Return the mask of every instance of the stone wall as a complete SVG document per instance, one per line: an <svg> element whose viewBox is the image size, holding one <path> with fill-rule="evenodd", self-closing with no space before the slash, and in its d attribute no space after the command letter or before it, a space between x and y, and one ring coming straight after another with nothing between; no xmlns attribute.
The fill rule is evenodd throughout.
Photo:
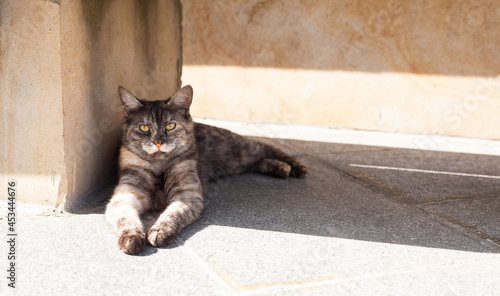
<svg viewBox="0 0 500 296"><path fill-rule="evenodd" d="M7 179L17 180L17 198L23 200L45 202L53 204L62 199L67 190L64 157L62 94L60 43L59 5L48 1L0 1L0 12L1 39L0 48L0 92L2 100L0 118L2 125L0 130L2 142L2 189L7 183ZM2 199L7 198L3 194Z"/></svg>
<svg viewBox="0 0 500 296"><path fill-rule="evenodd" d="M3 98L1 121L4 125L2 131L3 185L9 179L18 179L19 199L27 201L45 202L56 205L65 200L67 208L75 208L90 198L92 193L115 178L117 148L121 132L122 108L117 92L117 86L122 85L140 97L151 99L161 99L171 96L180 86L181 61L180 4L174 0L140 1L74 1L70 0L52 1L22 1L8 0L0 2L1 39L0 54L0 92Z"/></svg>
<svg viewBox="0 0 500 296"><path fill-rule="evenodd" d="M446 135L493 139L500 139L500 119L500 2L493 0L435 1L358 0L350 1L253 0L220 1L198 0L183 0L183 83L193 85L195 92L193 115L206 117L305 124L393 132Z"/></svg>

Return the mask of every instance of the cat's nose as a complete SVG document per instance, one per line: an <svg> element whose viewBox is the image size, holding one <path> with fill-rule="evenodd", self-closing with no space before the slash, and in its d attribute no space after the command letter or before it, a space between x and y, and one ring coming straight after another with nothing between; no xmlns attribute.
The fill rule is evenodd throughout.
<svg viewBox="0 0 500 296"><path fill-rule="evenodd" d="M154 143L158 149L159 150L160 150L161 144L161 142L157 141L154 142Z"/></svg>

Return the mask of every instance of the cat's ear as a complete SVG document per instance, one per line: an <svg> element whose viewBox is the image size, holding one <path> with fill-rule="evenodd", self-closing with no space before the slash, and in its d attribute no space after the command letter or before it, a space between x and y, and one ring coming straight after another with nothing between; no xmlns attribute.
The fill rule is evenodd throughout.
<svg viewBox="0 0 500 296"><path fill-rule="evenodd" d="M125 111L126 115L130 114L130 113L143 107L143 105L134 95L124 88L120 86L119 86L118 90L121 101L125 108Z"/></svg>
<svg viewBox="0 0 500 296"><path fill-rule="evenodd" d="M166 106L172 108L180 108L189 109L190 106L192 102L193 94L193 88L189 85L187 85L182 88L176 93L166 102Z"/></svg>

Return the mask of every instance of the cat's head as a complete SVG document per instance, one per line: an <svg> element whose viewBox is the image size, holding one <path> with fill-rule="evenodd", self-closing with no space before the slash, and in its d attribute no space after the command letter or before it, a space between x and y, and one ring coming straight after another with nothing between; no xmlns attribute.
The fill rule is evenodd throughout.
<svg viewBox="0 0 500 296"><path fill-rule="evenodd" d="M193 94L193 90L191 86L187 85L182 88L169 99L161 101L149 101L138 99L131 93L121 86L118 90L120 97L124 107L125 115L122 144L134 153L144 159L151 160L163 160L181 154L190 148L194 142L194 124L190 115L189 110L192 100Z"/></svg>

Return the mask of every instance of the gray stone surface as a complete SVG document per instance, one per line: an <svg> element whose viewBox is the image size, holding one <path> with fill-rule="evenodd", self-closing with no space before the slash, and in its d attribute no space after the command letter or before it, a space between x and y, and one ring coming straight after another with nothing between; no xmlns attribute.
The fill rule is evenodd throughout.
<svg viewBox="0 0 500 296"><path fill-rule="evenodd" d="M437 214L453 222L461 224L470 231L476 232L485 238L493 240L500 244L500 196L494 197L441 202L422 206L422 208L431 213Z"/></svg>
<svg viewBox="0 0 500 296"><path fill-rule="evenodd" d="M116 295L120 294L149 295L153 294L164 295L216 295L225 290L223 286L211 277L210 272L205 271L198 260L186 249L173 246L162 249L149 248L139 256L127 256L118 250L115 234L106 226L103 214L46 216L42 214L25 216L18 224L18 277L15 295L69 295L74 294L97 295ZM3 279L0 288L1 294L11 292ZM8 266L5 259L3 266ZM22 205L19 211L24 211Z"/></svg>
<svg viewBox="0 0 500 296"><path fill-rule="evenodd" d="M296 155L309 166L310 174L304 179L277 179L253 173L228 178L211 185L207 191L207 206L202 218L184 230L172 245L157 249L149 246L140 256L129 256L119 252L116 236L105 223L103 212L105 203L98 203L74 215L46 206L18 202L17 287L15 291L7 287L5 279L0 284L0 295L152 295L395 295L495 295L500 289L499 197L488 195L498 187L498 180L485 190L483 180L470 181L465 177L456 177L456 182L445 188L428 187L430 182L441 177L398 173L393 175L381 170L356 169L357 176L347 164L354 163L400 166L412 164L411 159L424 159L420 168L495 174L494 162L499 158L348 145L263 139ZM414 204L415 197L440 191L455 193L443 196L444 200ZM0 215L0 232L7 233L6 208L3 200ZM0 244L0 268L7 267L6 244ZM97 195L96 201L111 196L112 186ZM399 188L407 197L385 190L390 187ZM458 193L466 189L474 197L460 198Z"/></svg>
<svg viewBox="0 0 500 296"><path fill-rule="evenodd" d="M437 264L433 266L417 267L377 274L367 274L357 277L333 279L316 285L312 284L307 287L298 286L279 289L267 290L267 294L278 295L299 295L303 296L322 295L420 295L498 295L498 279L491 275L496 275L500 266L500 261L497 256L479 259L465 260L458 260L443 264Z"/></svg>
<svg viewBox="0 0 500 296"><path fill-rule="evenodd" d="M495 179L476 177L468 177L451 175L401 171L357 167L349 166L353 164L437 171L441 172L462 173L482 175L500 176L500 171L499 167L500 157L494 156L437 152L403 149L389 150L334 154L322 154L317 157L350 174L395 195L412 202L419 203L455 198L488 196L495 195L500 195L500 179Z"/></svg>
<svg viewBox="0 0 500 296"><path fill-rule="evenodd" d="M216 225L311 235L420 246L473 251L485 251L481 245L464 237L457 237L454 230L444 228L438 222L411 206L389 200L353 178L347 177L329 166L311 157L299 157L309 166L310 174L304 179L276 179L258 174L248 174L234 177L216 184L209 192L208 205L202 218L192 228L197 229L203 225Z"/></svg>

